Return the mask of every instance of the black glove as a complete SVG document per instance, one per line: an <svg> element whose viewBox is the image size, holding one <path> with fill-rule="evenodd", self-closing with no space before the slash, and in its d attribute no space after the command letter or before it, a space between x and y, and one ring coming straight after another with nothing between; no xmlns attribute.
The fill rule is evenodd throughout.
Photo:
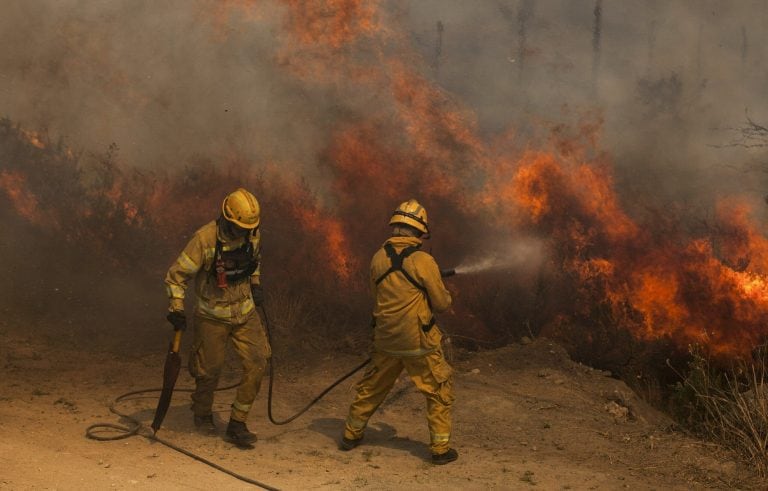
<svg viewBox="0 0 768 491"><path fill-rule="evenodd" d="M185 314L181 311L170 311L166 317L166 318L173 326L175 331L185 331L187 326Z"/></svg>
<svg viewBox="0 0 768 491"><path fill-rule="evenodd" d="M254 304L258 307L262 305L264 301L264 294L262 286L259 284L251 284L251 291Z"/></svg>

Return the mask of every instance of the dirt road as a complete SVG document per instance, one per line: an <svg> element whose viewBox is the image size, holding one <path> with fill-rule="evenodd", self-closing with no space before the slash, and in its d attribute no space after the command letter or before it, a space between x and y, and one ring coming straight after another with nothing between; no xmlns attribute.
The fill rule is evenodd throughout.
<svg viewBox="0 0 768 491"><path fill-rule="evenodd" d="M559 346L540 338L526 345L512 345L492 352L453 352L457 396L454 444L461 454L457 463L434 467L429 461L423 397L404 379L399 380L388 400L372 420L363 445L348 453L336 450L353 382L344 382L304 416L285 426L273 426L267 420L265 386L248 424L260 436L254 450L235 449L220 438L194 434L186 393L176 393L161 433L164 438L236 472L281 489L486 489L761 489L765 484L720 448L673 431L671 421L639 400L623 383L606 374L571 361ZM118 422L108 410L109 403L123 392L160 386L163 355L102 354L36 342L29 336L3 329L0 333L0 364L3 368L0 390L0 489L152 489L177 490L248 489L253 487L146 438L134 437L110 443L85 439L85 427L99 421ZM278 364L275 391L275 417L286 418L362 358L347 355L310 353L300 360ZM157 399L154 395L121 403L120 408L148 425ZM216 407L221 434L233 391L218 393ZM190 387L193 382L184 369L177 387ZM237 379L233 370L227 380Z"/></svg>

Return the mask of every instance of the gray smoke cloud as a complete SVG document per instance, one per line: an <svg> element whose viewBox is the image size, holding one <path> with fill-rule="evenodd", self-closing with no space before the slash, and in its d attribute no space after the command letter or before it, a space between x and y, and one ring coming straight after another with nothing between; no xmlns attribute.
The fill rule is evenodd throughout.
<svg viewBox="0 0 768 491"><path fill-rule="evenodd" d="M744 122L746 110L755 121L768 122L767 74L768 48L764 26L768 23L768 1L610 1L532 0L504 1L419 0L382 3L388 22L405 34L423 60L422 71L476 114L483 135L494 136L513 126L521 139L538 120L573 122L584 111L597 108L605 118L602 147L614 156L618 182L630 194L651 194L692 203L701 196L743 191L760 194L766 183L759 169L764 150L713 146L727 144L734 136L727 130ZM216 20L217 2L116 0L108 2L69 0L4 0L0 28L0 114L31 128L47 128L53 137L64 136L73 146L95 151L117 142L122 160L139 168L173 164L195 155L215 159L234 154L258 161L273 161L293 165L312 180L323 178L315 163L339 114L364 113L371 107L373 86L354 93L353 84L314 84L291 75L279 62L279 47L285 42L283 9L277 2L254 2L253 18L232 14Z"/></svg>
<svg viewBox="0 0 768 491"><path fill-rule="evenodd" d="M768 187L765 147L727 146L737 138L746 113L755 121L768 125L768 70L768 1L684 0L516 0L399 0L380 3L382 21L395 35L381 51L400 56L476 118L481 138L489 143L513 128L517 146L525 147L542 122L576 124L584 112L596 112L604 119L600 149L610 154L623 204L633 213L675 201L706 219L717 196L745 192L760 200ZM167 0L2 0L0 13L0 114L30 130L46 129L54 140L62 136L73 148L102 153L112 142L118 144L121 163L142 169L182 165L194 158L216 161L241 158L254 163L275 162L301 174L321 193L330 178L323 154L339 124L387 112L394 96L384 77L360 83L333 60L312 60L312 46L303 48L309 55L286 60L282 51L291 40L285 30L286 8L277 1ZM459 224L463 233L449 247L441 246L438 232L433 242L446 266L458 265L459 273L509 274L522 280L497 296L498 304L476 303L476 312L500 312L486 319L489 325L506 325L513 316L528 317L536 324L541 294L533 288L547 263L546 238L508 237L508 231L488 232L499 217L489 217L489 225ZM76 293L93 290L89 270L70 281L72 260L62 262L55 242L41 252L27 246L37 236L16 217L0 216L14 233L1 236L0 249L9 264L37 264L39 270L18 273L24 278L65 278L45 286L44 294L10 283L2 290L10 305L30 304L29 312L69 312ZM148 292L146 286L115 276L107 288L82 306L82 325L98 325L104 337L113 335L91 311L125 312L118 296L128 298L131 316L138 310L154 321L134 322L156 332L164 307L163 291ZM325 83L291 73L301 62L325 63L330 72L339 67L337 79ZM338 52L357 61L376 60L377 38ZM451 208L429 212L437 231L450 219ZM361 205L377 201L376 189L357 189ZM397 144L402 135L381 135L383 148ZM221 8L227 5L251 5L251 11ZM136 309L136 298L146 298L143 309ZM465 155L461 149L437 155ZM462 162L445 168L461 169Z"/></svg>
<svg viewBox="0 0 768 491"><path fill-rule="evenodd" d="M409 3L409 26L423 55L431 60L432 76L476 111L482 129L494 134L511 125L523 131L541 119L559 122L596 107L605 118L601 148L613 155L620 186L631 193L698 205L702 198L737 192L764 193L766 183L759 166L765 163L765 149L728 146L739 133L729 130L745 123L745 112L756 121L768 122L768 99L763 95L768 82L765 24L768 20L768 1L681 1L502 1L474 2L430 0Z"/></svg>
<svg viewBox="0 0 768 491"><path fill-rule="evenodd" d="M46 128L54 138L61 136L77 148L99 151L114 141L118 145L123 162L142 168L185 161L191 155L213 158L236 155L259 161L273 160L303 162L317 153L319 142L325 141L326 119L335 101L318 90L303 86L279 67L275 60L280 20L276 7L270 5L260 17L252 21L227 17L222 21L215 18L216 2L173 1L169 2L134 1L84 2L77 0L42 0L34 2L4 1L0 25L0 114L33 129Z"/></svg>

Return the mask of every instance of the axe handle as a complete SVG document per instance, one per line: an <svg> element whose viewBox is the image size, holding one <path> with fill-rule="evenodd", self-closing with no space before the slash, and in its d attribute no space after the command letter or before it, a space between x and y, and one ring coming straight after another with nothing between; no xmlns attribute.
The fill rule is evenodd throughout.
<svg viewBox="0 0 768 491"><path fill-rule="evenodd" d="M181 330L176 330L172 345L172 352L177 353L179 353L181 340L182 332Z"/></svg>

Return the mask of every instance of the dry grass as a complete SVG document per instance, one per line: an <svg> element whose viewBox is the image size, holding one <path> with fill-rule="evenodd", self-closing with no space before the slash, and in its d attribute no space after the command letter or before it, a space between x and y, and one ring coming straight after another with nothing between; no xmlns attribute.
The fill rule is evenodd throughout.
<svg viewBox="0 0 768 491"><path fill-rule="evenodd" d="M269 325L273 350L278 357L301 355L313 351L317 353L332 353L338 351L353 353L360 353L366 350L369 339L365 339L365 326L352 325L344 316L337 316L338 306L332 305L304 293L291 291L286 287L277 286L266 290L267 295L265 307L269 320ZM361 317L361 323L365 324L365 318Z"/></svg>
<svg viewBox="0 0 768 491"><path fill-rule="evenodd" d="M688 426L709 437L716 442L738 453L763 476L768 475L768 387L766 387L766 369L768 369L768 354L764 347L749 361L740 363L727 370L714 367L707 358L695 351L690 366L691 370L680 387L682 393L687 394L681 400L686 400L687 420Z"/></svg>

